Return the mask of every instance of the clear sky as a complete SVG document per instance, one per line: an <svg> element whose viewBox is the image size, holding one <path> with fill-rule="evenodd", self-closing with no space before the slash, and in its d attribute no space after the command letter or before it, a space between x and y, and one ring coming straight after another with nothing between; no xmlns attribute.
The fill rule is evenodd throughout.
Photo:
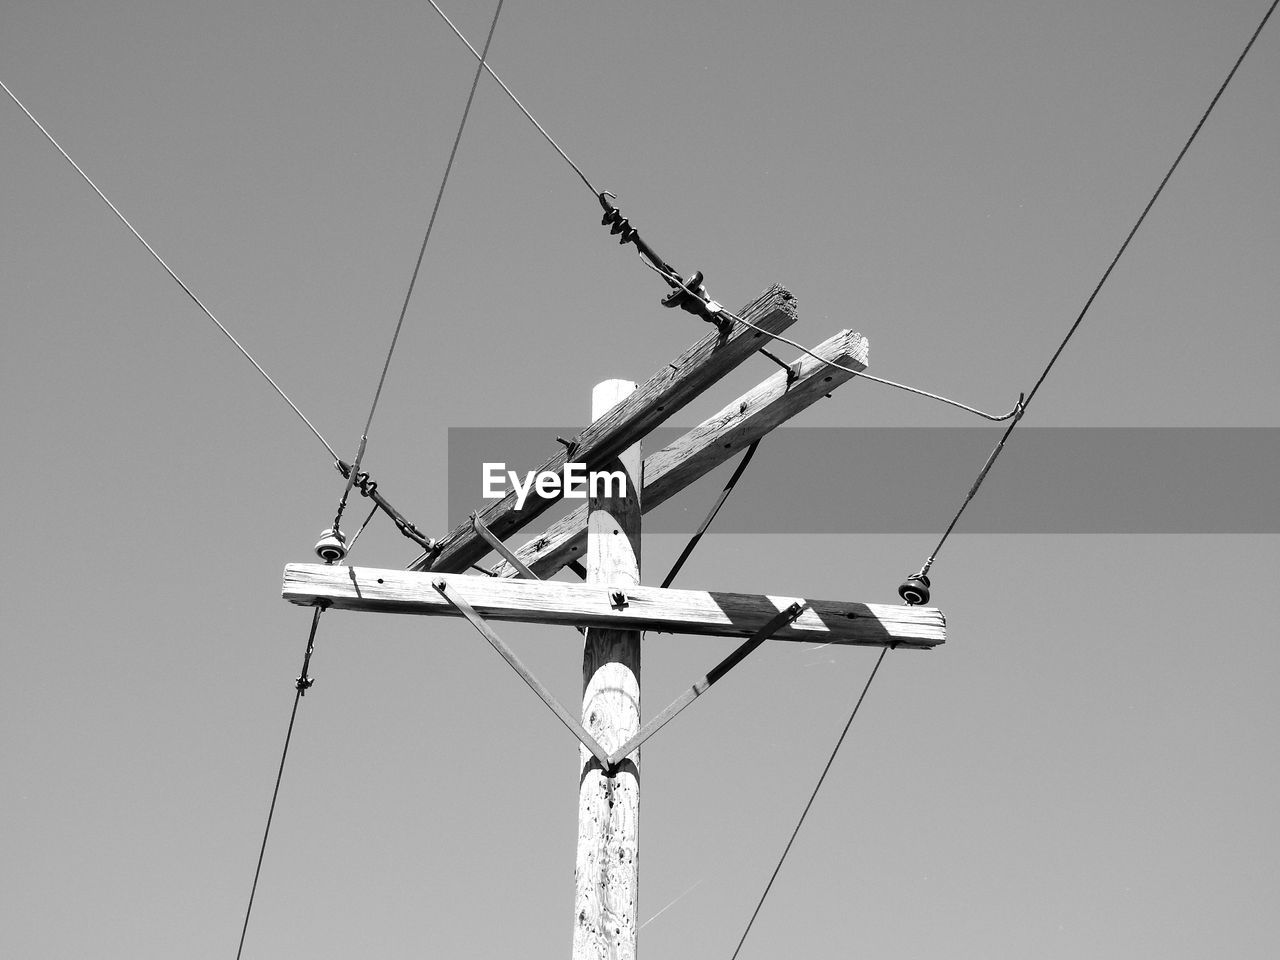
<svg viewBox="0 0 1280 960"><path fill-rule="evenodd" d="M342 489L326 452L11 103L0 100L0 276L8 562L0 659L0 954L12 958L234 956L310 615L278 599L283 564L306 560ZM1076 2L510 3L499 22L490 61L593 181L674 265L706 272L710 294L733 308L780 281L799 299L795 337L812 344L847 326L870 337L871 371L1004 411L1037 375L1264 12L1264 0ZM967 535L963 525L933 569L950 636L941 650L891 652L741 956L1274 958L1280 937L1279 797L1275 535ZM0 2L0 75L347 457L353 454L471 79L472 57L422 2ZM577 746L469 627L453 621L335 613L323 618L246 945L245 957L565 957L571 945ZM665 286L601 228L596 200L493 83L483 80L370 437L367 464L385 493L429 534L446 532L447 428L585 423L592 383L617 376L642 381L704 333L702 323L657 305ZM1277 426L1280 293L1280 23L1270 24L1028 414L1027 426ZM762 649L643 750L640 951L650 958L729 957L877 652L779 643ZM685 569L679 585L887 603L932 547L934 534L710 536ZM803 416L805 426L980 426L964 413L856 381ZM651 715L730 648L730 641L657 636L645 642L645 715ZM568 629L508 626L500 631L567 702L579 687L580 638ZM355 563L402 568L415 551L382 520L357 545ZM773 371L760 359L677 418L691 425ZM645 580L657 582L683 542L670 534L645 541ZM479 45L493 6L452 0L446 8ZM858 514L859 477L814 513ZM941 529L965 491L918 505ZM757 464L785 501L788 483L764 443ZM972 522L1001 506L982 492Z"/></svg>

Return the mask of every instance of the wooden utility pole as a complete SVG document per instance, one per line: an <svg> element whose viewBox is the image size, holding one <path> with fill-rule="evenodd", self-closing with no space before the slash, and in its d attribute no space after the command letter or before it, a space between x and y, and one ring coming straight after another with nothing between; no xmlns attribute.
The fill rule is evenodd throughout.
<svg viewBox="0 0 1280 960"><path fill-rule="evenodd" d="M636 954L638 894L638 834L639 788L638 751L609 771L584 747L580 747L579 803L573 960L631 960ZM582 724L608 752L617 749L640 729L641 631L628 629L591 628L586 631L583 659ZM606 587L611 607L624 608L629 604L627 594L640 580L642 460L639 442L623 451L608 470L622 470L627 480L621 495L588 497L586 582ZM636 383L611 379L595 386L592 398L592 420L598 420L636 389Z"/></svg>
<svg viewBox="0 0 1280 960"><path fill-rule="evenodd" d="M722 323L640 385L627 381L605 381L592 391L592 423L548 457L541 471L564 479L570 464L606 477L620 471L626 479L622 490L589 489L588 503L517 549L507 541L564 495L563 482L518 498L514 492L460 523L406 571L326 564L290 564L284 570L283 597L293 603L337 609L466 618L581 744L573 960L635 960L637 950L639 747L766 640L929 649L945 642L945 618L935 608L640 585L641 515L864 370L868 349L865 337L843 330L790 364L772 376L643 462L642 439L796 322L794 299L776 285L738 312L752 323ZM738 638L740 644L642 727L639 704L642 631ZM581 721L518 658L489 621L573 625L585 631ZM492 551L503 559L486 577L465 573ZM545 580L567 565L585 578L581 583Z"/></svg>

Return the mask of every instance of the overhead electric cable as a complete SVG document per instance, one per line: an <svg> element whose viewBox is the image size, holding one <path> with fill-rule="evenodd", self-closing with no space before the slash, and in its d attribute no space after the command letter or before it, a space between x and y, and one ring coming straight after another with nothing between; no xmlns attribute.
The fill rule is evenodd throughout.
<svg viewBox="0 0 1280 960"><path fill-rule="evenodd" d="M1009 412L999 415L988 413L958 401L915 387L894 381L874 376L823 357L796 341L776 333L772 333L749 321L737 314L721 308L720 313L735 321L793 347L833 368L850 373L857 377L899 389L961 409L993 422L1001 422L1017 416L1025 403L1020 399Z"/></svg>
<svg viewBox="0 0 1280 960"><path fill-rule="evenodd" d="M976 494L1024 413L1083 320L1109 277L1200 132L1280 1L1273 0L1269 7L1169 168L1089 295L1077 316L1031 389L1016 411L1017 415L1005 430L931 553L916 576L925 577L963 513Z"/></svg>
<svg viewBox="0 0 1280 960"><path fill-rule="evenodd" d="M335 460L339 459L336 451L284 391L230 331L212 313L192 290L173 270L115 205L39 121L1 80L0 86L58 151L75 169L85 181L110 208L120 221L125 225L203 313L207 316L253 366L307 427L325 447Z"/></svg>
<svg viewBox="0 0 1280 960"><path fill-rule="evenodd" d="M890 647L884 645L876 662L828 759L787 843L732 955L731 960L736 960L749 933L770 891L814 801L856 716L875 677Z"/></svg>
<svg viewBox="0 0 1280 960"><path fill-rule="evenodd" d="M460 31L434 0L428 0L431 6L457 36L480 62L480 66L501 86L511 100L537 129L546 140L572 168L594 196L598 196L599 192L582 171L559 145L487 63L484 53L477 52L475 48Z"/></svg>
<svg viewBox="0 0 1280 960"><path fill-rule="evenodd" d="M590 180L487 63L484 54L477 51L434 0L427 1L479 61L481 66L502 88L510 99L533 124L547 141L572 168L595 197L602 198L610 195L597 190ZM793 346L831 366L853 373L863 378L954 406L993 422L1000 422L1014 416L1019 407L1003 415L989 414L963 403L917 388L857 371L816 355L799 343L778 335L772 335L776 339ZM674 288L679 288L706 303L711 303L664 263L645 256L642 249L641 258L644 263L664 278ZM720 312L754 329L760 329L739 316L720 308ZM631 238L624 231L623 242Z"/></svg>
<svg viewBox="0 0 1280 960"><path fill-rule="evenodd" d="M458 128L454 138L446 165L400 311L372 401L356 455L339 506L334 526L336 532L349 495L360 469L366 446L368 433L382 392L390 365L424 259L426 251L457 154L475 96L478 84L505 0L498 0L482 52L478 54L479 63L473 78Z"/></svg>
<svg viewBox="0 0 1280 960"><path fill-rule="evenodd" d="M436 220L473 102L480 77L503 5L504 0L499 0L492 19L478 67L474 75L462 115L450 152L425 233L421 244L370 407L367 419L337 512L334 523L334 531L338 530L342 514L358 474L366 448L368 435L410 302Z"/></svg>
<svg viewBox="0 0 1280 960"><path fill-rule="evenodd" d="M236 957L240 960L250 919L268 839L299 704L300 699L311 686L313 682L308 673L317 629L321 614L325 608L325 604L318 604L315 608L305 651L301 673L295 684L296 690L281 757L256 866Z"/></svg>

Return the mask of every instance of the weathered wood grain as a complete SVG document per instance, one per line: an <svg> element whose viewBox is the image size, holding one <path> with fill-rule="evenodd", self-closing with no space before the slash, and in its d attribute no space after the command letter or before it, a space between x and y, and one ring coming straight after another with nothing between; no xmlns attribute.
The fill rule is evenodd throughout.
<svg viewBox="0 0 1280 960"><path fill-rule="evenodd" d="M587 749L580 750L578 831L575 876L573 960L612 960L635 957L638 925L638 819L640 792L638 756L614 769L605 769ZM605 750L616 750L640 728L641 633L634 629L594 627L586 631L583 653L582 724ZM587 583L599 590L631 590L639 583L641 547L640 471L643 463L639 441L605 467L624 470L628 480L621 495L588 499ZM611 379L595 386L592 397L592 420L601 419L636 390L635 382Z"/></svg>
<svg viewBox="0 0 1280 960"><path fill-rule="evenodd" d="M715 328L675 360L662 368L623 402L575 436L571 450L559 450L538 469L542 472L561 473L566 462L584 462L588 470L596 469L668 419L770 341L770 335L782 332L797 320L793 296L776 284L738 313L769 333L761 333L736 322L725 335ZM427 569L444 572L458 572L481 560L490 549L467 518L437 543L437 551L423 562ZM560 496L543 497L532 491L521 509L517 507L515 491L480 512L481 520L504 542L551 506Z"/></svg>
<svg viewBox="0 0 1280 960"><path fill-rule="evenodd" d="M284 571L283 597L305 606L323 600L340 609L428 615L456 615L456 611L432 586L433 579L445 576L485 619L554 624L593 626L746 638L791 603L800 599L808 606L798 619L773 635L774 640L928 648L945 642L945 620L937 608L807 599L798 597L623 586L627 603L619 607L611 604L609 586L551 581L540 581L314 564L289 564Z"/></svg>
<svg viewBox="0 0 1280 960"><path fill-rule="evenodd" d="M859 370L866 369L869 349L867 339L846 329L813 348L822 360L804 354L790 366L791 375L782 369L663 449L645 458L642 508L646 512L665 502L690 484L856 375L827 365L824 359ZM547 578L583 555L586 541L586 508L576 509L552 525L540 536L529 541L514 552L539 578ZM512 565L504 561L491 568L497 576L517 575Z"/></svg>

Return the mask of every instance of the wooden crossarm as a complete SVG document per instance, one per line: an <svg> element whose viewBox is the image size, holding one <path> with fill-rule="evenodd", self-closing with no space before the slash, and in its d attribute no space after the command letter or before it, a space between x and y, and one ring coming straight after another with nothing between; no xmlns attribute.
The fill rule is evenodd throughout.
<svg viewBox="0 0 1280 960"><path fill-rule="evenodd" d="M566 462L583 462L588 469L600 467L660 425L770 341L769 336L735 322L726 335L715 329L654 375L626 399L574 437L571 450L560 450L545 462L538 472L561 473ZM437 543L437 550L426 564L428 569L445 572L463 571L484 557L490 549L468 518ZM499 538L505 541L559 500L559 494L546 498L533 490L519 509L515 491L480 512L480 519ZM797 320L793 296L776 284L739 312L746 319L773 334L782 332Z"/></svg>
<svg viewBox="0 0 1280 960"><path fill-rule="evenodd" d="M869 342L862 335L846 330L834 335L813 349L823 360L804 355L790 365L791 374L780 370L665 448L645 458L641 509L647 513L749 445L856 375L824 364L825 359L860 371L867 367ZM586 540L586 507L578 508L549 527L546 532L515 550L516 556L539 578L549 578L565 566L584 555ZM516 576L513 565L502 561L491 569L498 576Z"/></svg>
<svg viewBox="0 0 1280 960"><path fill-rule="evenodd" d="M627 586L621 603L610 586L313 564L289 564L284 571L283 598L305 606L323 601L337 609L454 616L458 613L433 584L439 579L467 600L484 619L735 637L749 637L797 600L806 606L801 616L772 635L774 640L929 648L945 641L945 620L937 608L816 600L793 597Z"/></svg>

